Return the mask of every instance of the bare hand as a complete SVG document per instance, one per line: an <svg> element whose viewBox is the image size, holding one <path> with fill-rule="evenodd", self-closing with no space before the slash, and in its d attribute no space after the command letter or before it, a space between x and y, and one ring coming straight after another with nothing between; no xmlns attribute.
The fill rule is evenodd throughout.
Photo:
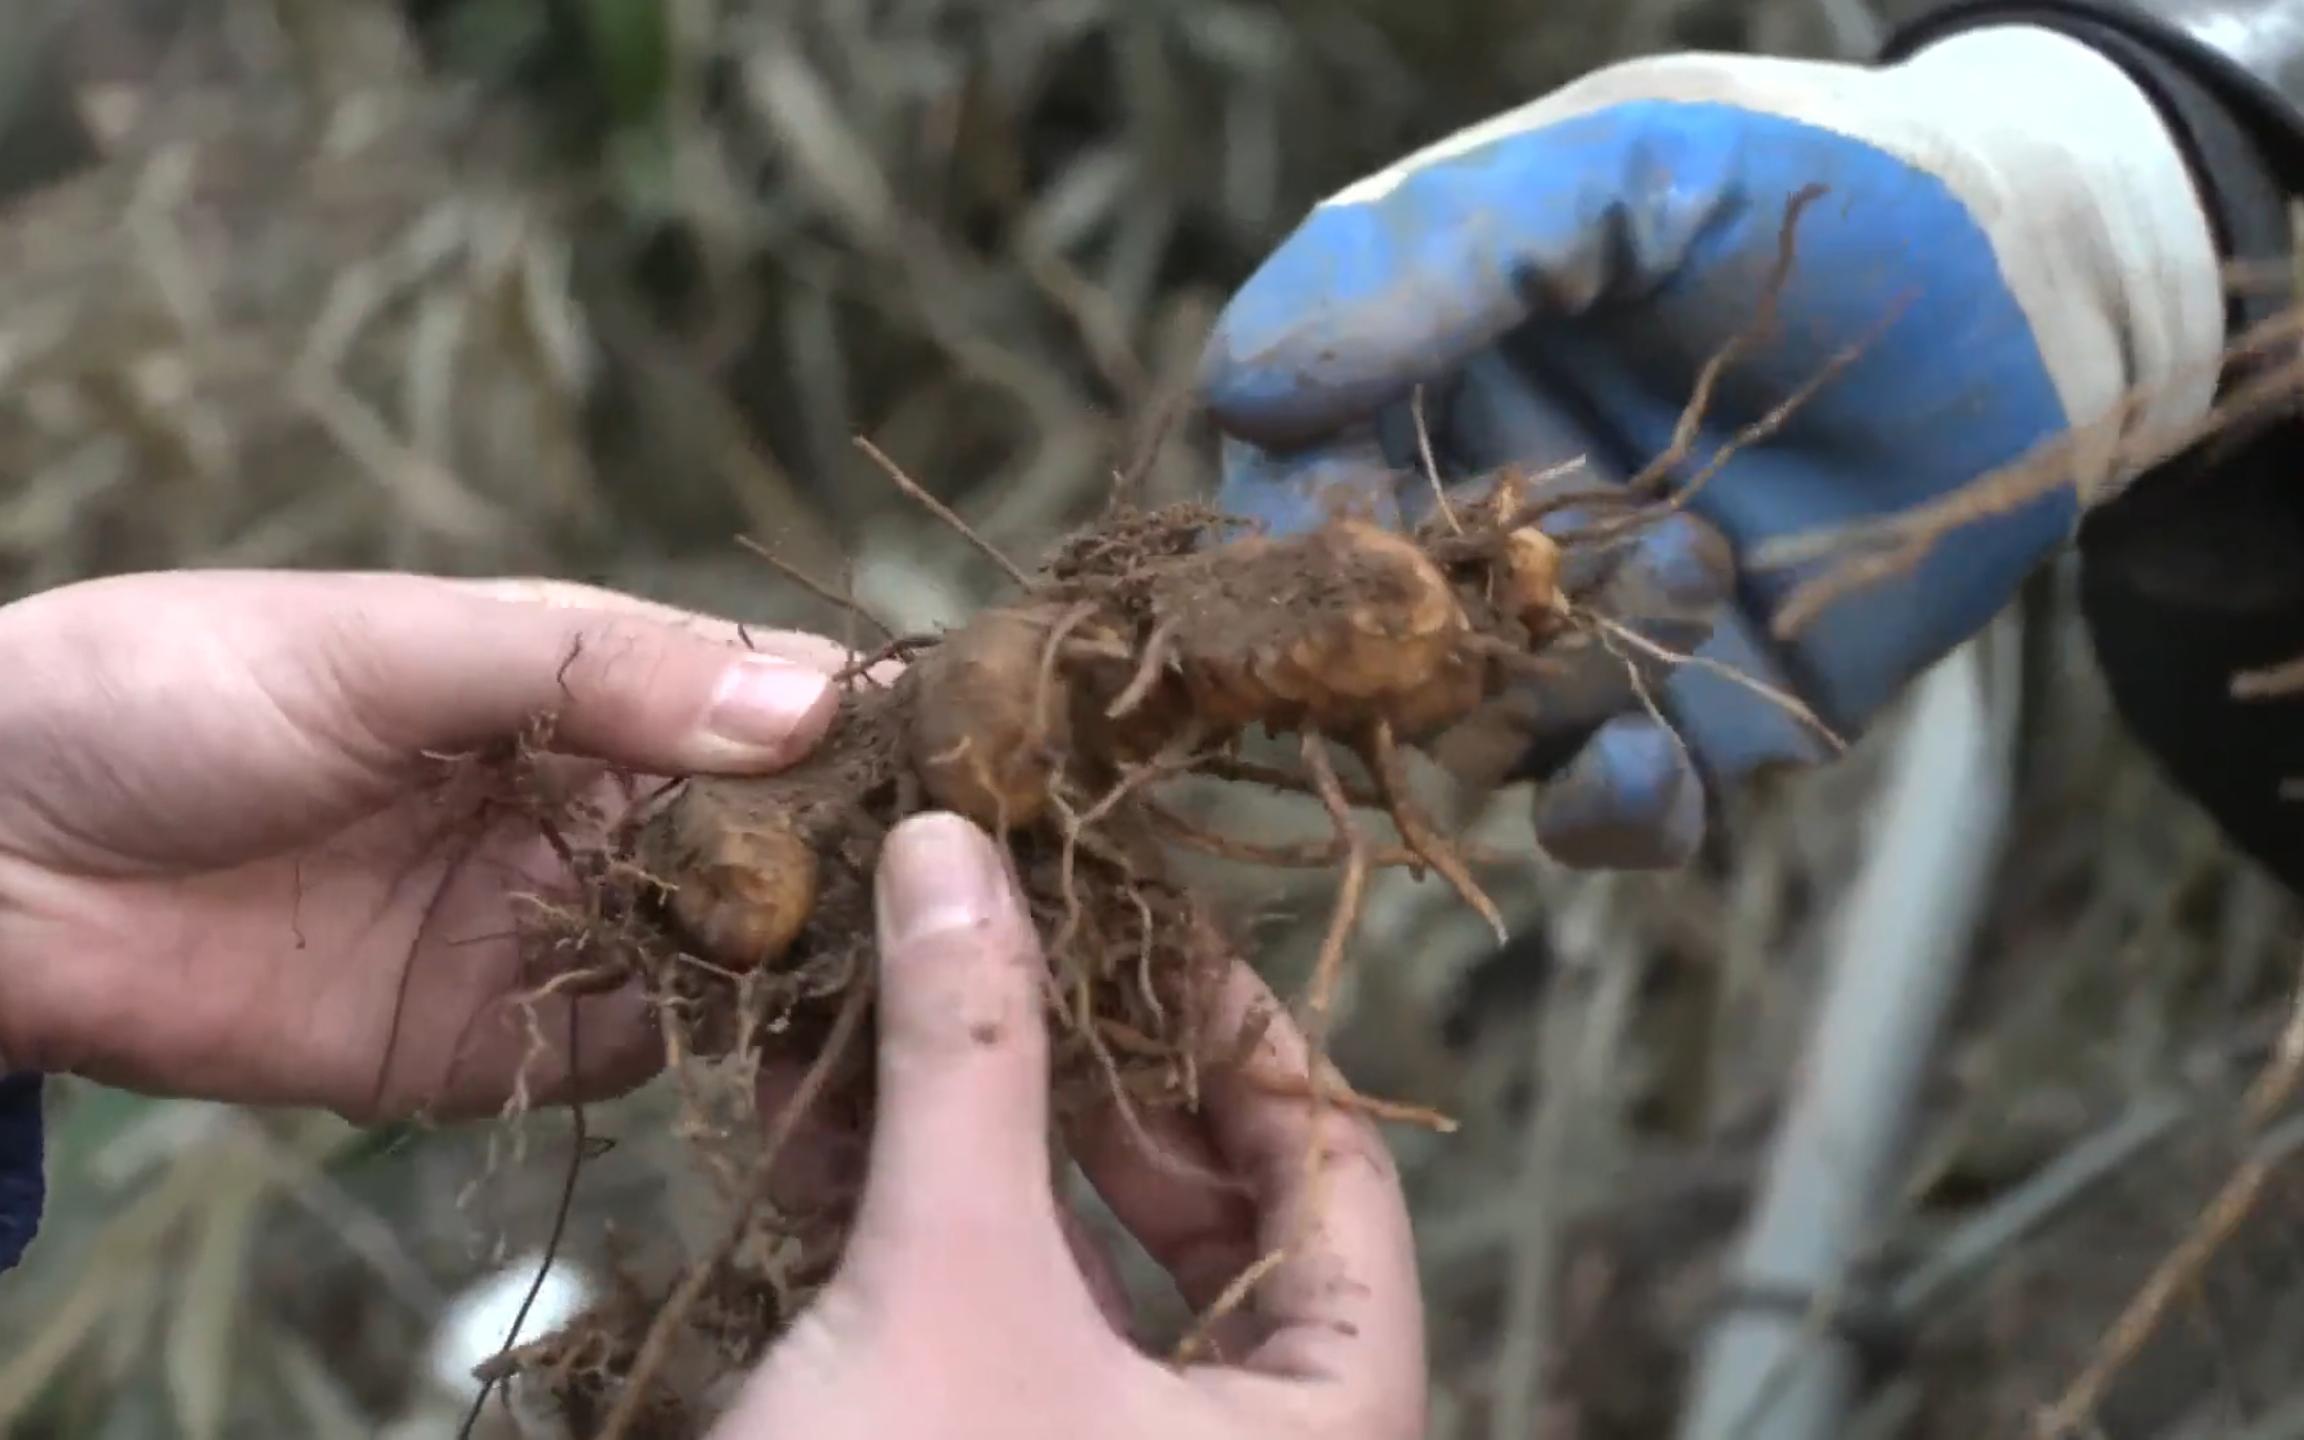
<svg viewBox="0 0 2304 1440"><path fill-rule="evenodd" d="M550 751L537 776L557 795L620 800L605 765L651 774L774 770L802 756L828 724L840 647L804 634L760 634L747 651L733 626L585 587L382 575L202 572L134 576L70 586L0 608L0 1070L67 1071L138 1090L240 1101L326 1105L357 1119L492 1111L524 1079L538 1101L629 1089L661 1065L661 1047L635 990L581 1005L581 1085L568 1075L565 1008L549 1002L524 1015L517 896L567 886L566 868L516 808L443 782L444 757L506 745L548 716Z"/></svg>
<svg viewBox="0 0 2304 1440"><path fill-rule="evenodd" d="M1165 1132L1162 1142L1199 1168L1242 1177L1243 1191L1216 1190L1154 1163L1118 1125L1076 1142L1084 1166L1115 1212L1174 1277L1188 1302L1204 1308L1264 1253L1287 1247L1248 1305L1223 1326L1223 1363L1173 1369L1126 1338L1105 1271L1081 1258L1052 1189L1041 950L996 848L965 820L934 814L909 821L889 837L878 879L880 978L877 1115L862 1211L840 1272L771 1353L714 1435L716 1440L776 1437L1047 1440L1250 1440L1404 1440L1421 1432L1425 1360L1416 1271L1402 1191L1383 1143L1365 1123L1331 1110L1315 1138L1309 1107L1235 1083L1211 1083L1202 1125ZM1260 1066L1303 1075L1304 1043L1280 1018L1266 1032ZM1233 1028L1269 996L1244 966L1234 972L1216 1023ZM1305 1166L1317 1137L1317 1176Z"/></svg>

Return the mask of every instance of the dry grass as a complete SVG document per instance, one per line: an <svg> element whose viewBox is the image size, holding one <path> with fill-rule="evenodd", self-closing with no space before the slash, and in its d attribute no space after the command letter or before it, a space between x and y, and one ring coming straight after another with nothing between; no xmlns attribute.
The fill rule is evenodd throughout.
<svg viewBox="0 0 2304 1440"><path fill-rule="evenodd" d="M858 596L902 632L969 609L996 578L982 559L896 505L851 442L867 435L1003 548L1023 554L1097 502L1159 402L1180 390L1221 296L1312 198L1400 149L1616 53L1677 42L1823 50L1861 36L1870 16L1845 3L1512 5L954 0L911 6L668 2L659 66L620 50L554 62L567 90L624 97L558 150L507 119L500 96L426 77L417 50L376 5L206 0L170 48L110 21L136 7L92 0L109 159L0 213L0 597L91 573L155 564L358 564L574 572L750 617L838 629L839 615L734 545L741 533L791 560L851 554ZM1397 1134L1419 1216L1434 1327L1435 1434L1666 1435L1679 1367L1705 1319L1817 986L1825 919L1859 851L1886 735L1830 771L1745 797L1716 853L1689 875L1592 881L1541 867L1482 875L1517 938L1506 952L1442 887L1383 870L1370 879L1362 963L1336 998L1338 1056L1361 1089L1425 1102L1463 1121L1456 1135ZM2018 824L1875 1263L1845 1290L1842 1324L1881 1343L1852 1433L2017 1436L2080 1370L2121 1308L2248 1152L2286 1157L2281 1119L2249 1136L2235 1117L2285 1014L2300 928L2294 906L2235 865L2112 729L2068 601L2048 585L2030 603L2028 741L2012 781ZM66 1086L57 1118L55 1217L30 1267L0 1286L0 1426L17 1435L432 1432L453 1402L423 1393L415 1361L448 1293L546 1233L566 1130L361 1137L311 1119L162 1105ZM2275 1162L2258 1210L2104 1392L2106 1433L2210 1437L2295 1414L2296 1199ZM586 1169L576 1254L661 1274L717 1234L708 1192L673 1160L660 1090L594 1116L616 1148ZM1332 879L1204 867L1221 897L1260 909L1276 976L1309 972ZM1518 795L1438 818L1488 850L1529 843ZM1207 438L1187 425L1147 482L1158 497L1207 483ZM1317 826L1309 806L1277 799L1226 824L1276 841Z"/></svg>

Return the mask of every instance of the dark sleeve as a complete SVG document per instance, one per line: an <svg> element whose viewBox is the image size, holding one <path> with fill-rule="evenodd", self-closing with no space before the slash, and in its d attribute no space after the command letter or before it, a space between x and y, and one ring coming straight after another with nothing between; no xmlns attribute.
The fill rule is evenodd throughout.
<svg viewBox="0 0 2304 1440"><path fill-rule="evenodd" d="M2210 813L2231 840L2294 889L2304 890L2304 800L2283 798L2283 783L2304 778L2304 701L2240 701L2230 695L2234 673L2304 656L2304 409L2236 434L2215 438L2138 478L2123 494L2090 512L2078 539L2082 606L2097 658L2125 723L2174 781ZM1890 59L1962 30L1997 24L2033 24L2075 36L2121 66L2156 104L2185 155L2223 257L2285 266L2291 253L2289 205L2304 192L2304 0L2162 0L2133 6L2088 0L1965 0L1928 13L1891 39ZM2291 296L2235 295L2226 317L2233 334L2286 308Z"/></svg>
<svg viewBox="0 0 2304 1440"><path fill-rule="evenodd" d="M0 1272L13 1268L23 1255L39 1225L45 1195L40 1077L32 1073L0 1077Z"/></svg>

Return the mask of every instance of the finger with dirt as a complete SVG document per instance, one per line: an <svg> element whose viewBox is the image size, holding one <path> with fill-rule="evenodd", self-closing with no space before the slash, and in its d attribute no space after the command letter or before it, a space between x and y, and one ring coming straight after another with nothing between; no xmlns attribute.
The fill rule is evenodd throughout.
<svg viewBox="0 0 2304 1440"><path fill-rule="evenodd" d="M515 732L534 715L555 715L554 748L651 773L744 772L777 768L805 753L831 719L837 698L819 658L749 650L650 615L513 600L426 587L378 604L342 659L342 672L380 726L402 722L422 748L451 749Z"/></svg>
<svg viewBox="0 0 2304 1440"><path fill-rule="evenodd" d="M1121 1125L1095 1126L1075 1138L1075 1155L1116 1216L1172 1275L1189 1304L1205 1312L1254 1267L1269 1266L1238 1314L1220 1322L1209 1338L1242 1372L1294 1380L1332 1381L1384 1414L1421 1415L1423 1384L1420 1295L1406 1205L1394 1163L1371 1123L1337 1108L1319 1112L1272 1080L1307 1077L1307 1044L1260 979L1242 964L1232 969L1216 1007L1211 1045L1222 1054L1224 1038L1262 1032L1245 1066L1209 1066L1205 1104L1195 1121L1174 1112L1146 1119L1165 1154L1154 1156ZM1202 1384L1226 1385L1225 1369L1194 1371ZM1237 1189L1206 1178L1209 1174L1237 1176Z"/></svg>
<svg viewBox="0 0 2304 1440"><path fill-rule="evenodd" d="M860 656L830 637L809 632L766 628L717 614L694 611L599 586L546 577L457 579L453 583L478 595L569 611L587 611L656 621L718 643L787 660L830 674L836 673ZM896 670L892 667L882 675L890 678Z"/></svg>
<svg viewBox="0 0 2304 1440"><path fill-rule="evenodd" d="M1117 1219L1171 1279L1187 1305L1197 1312L1208 1312L1232 1282L1257 1262L1258 1212L1246 1184L1228 1178L1202 1117L1166 1109L1127 1119L1108 1103L1072 1129L1066 1140L1074 1159ZM1249 1353L1269 1330L1260 1315L1249 1309L1218 1319L1205 1336L1215 1355L1228 1358Z"/></svg>

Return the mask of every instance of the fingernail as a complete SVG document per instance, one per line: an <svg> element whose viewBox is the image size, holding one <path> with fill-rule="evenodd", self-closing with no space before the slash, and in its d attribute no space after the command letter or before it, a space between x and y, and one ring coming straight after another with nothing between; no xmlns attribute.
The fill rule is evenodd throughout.
<svg viewBox="0 0 2304 1440"><path fill-rule="evenodd" d="M875 890L876 916L883 947L906 946L946 932L979 929L991 922L1009 902L1009 876L994 842L970 821L952 814L932 813L911 818L892 831L882 849Z"/></svg>
<svg viewBox="0 0 2304 1440"><path fill-rule="evenodd" d="M827 723L834 707L834 693L830 680L819 671L767 655L747 655L728 667L720 681L705 725L714 739L759 759L771 761L792 756L814 741Z"/></svg>

